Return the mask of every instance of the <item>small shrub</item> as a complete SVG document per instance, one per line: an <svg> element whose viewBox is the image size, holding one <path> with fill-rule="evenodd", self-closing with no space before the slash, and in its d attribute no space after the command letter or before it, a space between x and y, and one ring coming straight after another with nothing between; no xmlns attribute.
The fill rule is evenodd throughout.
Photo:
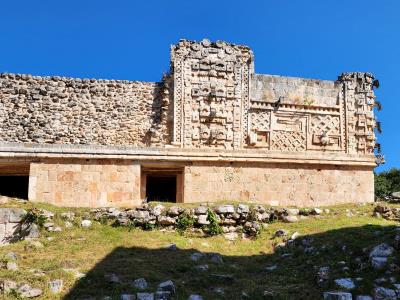
<svg viewBox="0 0 400 300"><path fill-rule="evenodd" d="M209 208L208 207L207 214L207 221L211 222L207 226L208 233L211 235L219 235L223 233L223 229L222 228L219 224L218 218L215 212Z"/></svg>
<svg viewBox="0 0 400 300"><path fill-rule="evenodd" d="M107 216L106 215L102 215L97 221L102 225L107 225L109 224L109 220Z"/></svg>
<svg viewBox="0 0 400 300"><path fill-rule="evenodd" d="M146 222L143 224L143 228L144 230L148 230L150 231L155 229L156 227L156 225L154 224L148 223L150 222Z"/></svg>
<svg viewBox="0 0 400 300"><path fill-rule="evenodd" d="M43 227L43 226L46 221L47 220L45 216L41 214L40 210L36 208L31 208L33 209L28 210L27 214L24 216L23 221L25 223L33 223L39 226L39 227Z"/></svg>
<svg viewBox="0 0 400 300"><path fill-rule="evenodd" d="M194 218L191 216L187 214L181 214L178 218L176 225L178 232L182 233L188 229L193 227L194 223Z"/></svg>

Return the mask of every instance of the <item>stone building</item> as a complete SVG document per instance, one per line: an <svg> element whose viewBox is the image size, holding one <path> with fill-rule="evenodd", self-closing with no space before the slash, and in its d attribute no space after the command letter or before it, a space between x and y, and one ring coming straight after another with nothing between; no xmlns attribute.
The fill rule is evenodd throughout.
<svg viewBox="0 0 400 300"><path fill-rule="evenodd" d="M17 192L25 192L31 201L40 201L62 206L135 206L144 199L183 202L201 202L222 200L259 202L271 205L293 205L298 206L327 205L349 202L371 202L374 198L373 169L376 165L374 129L377 123L373 111L375 100L373 88L379 84L370 73L342 73L336 81L319 80L255 74L253 52L247 47L219 41L214 43L206 39L200 42L182 40L171 48L171 69L158 83L114 80L80 79L9 74L0 74L0 192L18 185Z"/></svg>

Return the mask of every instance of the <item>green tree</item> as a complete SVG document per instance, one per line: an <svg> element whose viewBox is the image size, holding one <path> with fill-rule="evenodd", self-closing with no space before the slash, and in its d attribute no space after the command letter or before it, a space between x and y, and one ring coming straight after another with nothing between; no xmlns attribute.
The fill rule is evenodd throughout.
<svg viewBox="0 0 400 300"><path fill-rule="evenodd" d="M393 168L388 171L384 171L380 173L376 173L374 174L375 188L375 195L379 198L381 198L390 194L393 192L397 192L400 191L400 169L394 168Z"/></svg>

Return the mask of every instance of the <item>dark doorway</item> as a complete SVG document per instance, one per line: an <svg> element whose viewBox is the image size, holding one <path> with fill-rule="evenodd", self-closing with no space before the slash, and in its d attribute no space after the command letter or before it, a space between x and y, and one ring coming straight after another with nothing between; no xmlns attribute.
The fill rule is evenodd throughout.
<svg viewBox="0 0 400 300"><path fill-rule="evenodd" d="M148 201L176 202L176 175L147 175L146 186L146 197Z"/></svg>
<svg viewBox="0 0 400 300"><path fill-rule="evenodd" d="M1 176L0 174L0 195L5 196L18 198L23 199L28 199L29 177L30 176Z"/></svg>

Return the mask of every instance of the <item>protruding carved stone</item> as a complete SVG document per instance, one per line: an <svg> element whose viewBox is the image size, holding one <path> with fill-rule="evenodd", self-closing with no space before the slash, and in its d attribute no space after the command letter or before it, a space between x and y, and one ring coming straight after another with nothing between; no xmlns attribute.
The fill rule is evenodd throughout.
<svg viewBox="0 0 400 300"><path fill-rule="evenodd" d="M345 116L347 121L346 126L347 148L347 153L353 153L366 154L374 152L375 144L375 138L374 129L376 125L373 109L375 105L375 96L373 92L373 88L379 85L371 73L367 73L356 72L352 73L344 73L337 79L343 84L343 100L346 113Z"/></svg>
<svg viewBox="0 0 400 300"><path fill-rule="evenodd" d="M253 59L252 52L248 47L235 45L220 41L213 43L205 39L199 43L183 40L177 45L172 47L171 54L171 69L175 80L174 103L174 141L183 147L188 148L215 147L229 149L242 147L244 138L247 132L244 128L248 126L243 121L248 103L249 78L254 69L252 65ZM187 132L194 132L188 135Z"/></svg>

